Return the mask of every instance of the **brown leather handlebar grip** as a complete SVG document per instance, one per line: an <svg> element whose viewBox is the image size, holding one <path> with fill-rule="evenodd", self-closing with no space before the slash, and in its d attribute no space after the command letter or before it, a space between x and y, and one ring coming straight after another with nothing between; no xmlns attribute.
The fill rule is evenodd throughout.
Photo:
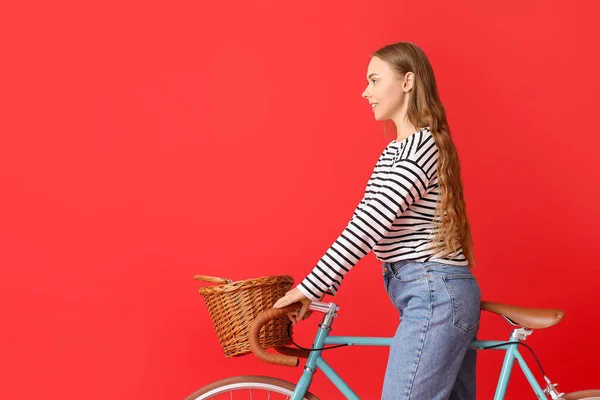
<svg viewBox="0 0 600 400"><path fill-rule="evenodd" d="M269 353L260 345L259 338L260 328L269 321L287 314L294 311L302 306L301 302L297 302L283 308L272 308L263 312L258 315L251 325L249 331L249 340L250 348L257 357L263 361L278 365L295 367L299 365L299 361L298 356L303 356L293 348L286 348L290 350L289 352L285 347L280 347L275 350L283 353L294 354L296 355L284 355Z"/></svg>
<svg viewBox="0 0 600 400"><path fill-rule="evenodd" d="M273 349L280 353L286 355L290 356L294 356L302 358L306 358L310 355L310 351L305 350L297 348L284 346L277 346Z"/></svg>

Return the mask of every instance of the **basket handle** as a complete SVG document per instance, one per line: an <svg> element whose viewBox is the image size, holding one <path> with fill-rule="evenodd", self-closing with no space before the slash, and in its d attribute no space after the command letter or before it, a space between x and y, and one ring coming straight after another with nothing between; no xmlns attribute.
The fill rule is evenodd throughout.
<svg viewBox="0 0 600 400"><path fill-rule="evenodd" d="M216 277L200 275L196 275L195 274L194 279L203 281L208 282L220 284L229 284L233 282L232 280L225 278Z"/></svg>

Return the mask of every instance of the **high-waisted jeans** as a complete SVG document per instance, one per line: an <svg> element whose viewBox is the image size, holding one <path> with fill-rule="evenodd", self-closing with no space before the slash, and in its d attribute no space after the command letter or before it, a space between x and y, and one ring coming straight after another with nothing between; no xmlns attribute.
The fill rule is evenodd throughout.
<svg viewBox="0 0 600 400"><path fill-rule="evenodd" d="M382 400L466 400L475 399L476 380L476 350L467 349L476 338L479 328L481 292L477 280L468 267L431 262L417 262L409 259L397 262L383 263L382 270L385 287L392 302L399 312L401 321L391 343L389 357L383 385Z"/></svg>

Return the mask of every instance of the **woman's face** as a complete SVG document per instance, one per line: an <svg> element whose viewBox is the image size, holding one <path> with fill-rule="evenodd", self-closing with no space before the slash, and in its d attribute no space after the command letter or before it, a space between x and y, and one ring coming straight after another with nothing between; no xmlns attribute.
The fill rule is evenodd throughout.
<svg viewBox="0 0 600 400"><path fill-rule="evenodd" d="M368 67L367 75L368 85L361 96L369 101L376 120L380 120L393 119L394 121L402 119L402 112L406 113L408 93L412 86L412 71L401 77L390 67L388 63L376 57L372 57Z"/></svg>

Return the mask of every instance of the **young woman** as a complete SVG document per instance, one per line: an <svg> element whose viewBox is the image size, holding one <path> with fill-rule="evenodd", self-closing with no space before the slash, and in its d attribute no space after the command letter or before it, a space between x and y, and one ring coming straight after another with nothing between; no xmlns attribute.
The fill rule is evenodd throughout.
<svg viewBox="0 0 600 400"><path fill-rule="evenodd" d="M391 301L400 313L401 321L392 342L383 385L382 400L417 399L475 399L476 351L467 348L476 337L479 327L481 293L478 283L471 271L474 264L470 227L467 216L460 174L460 164L438 93L433 70L424 52L416 45L406 41L384 46L372 55L367 72L368 85L362 95L370 104L376 120L391 120L398 137L386 146L377 162L362 199L345 229L304 280L275 303L275 309L300 301L303 307L289 316L293 323L302 320L311 302L321 299L326 293L334 295L346 273L372 249L382 265L383 280Z"/></svg>

